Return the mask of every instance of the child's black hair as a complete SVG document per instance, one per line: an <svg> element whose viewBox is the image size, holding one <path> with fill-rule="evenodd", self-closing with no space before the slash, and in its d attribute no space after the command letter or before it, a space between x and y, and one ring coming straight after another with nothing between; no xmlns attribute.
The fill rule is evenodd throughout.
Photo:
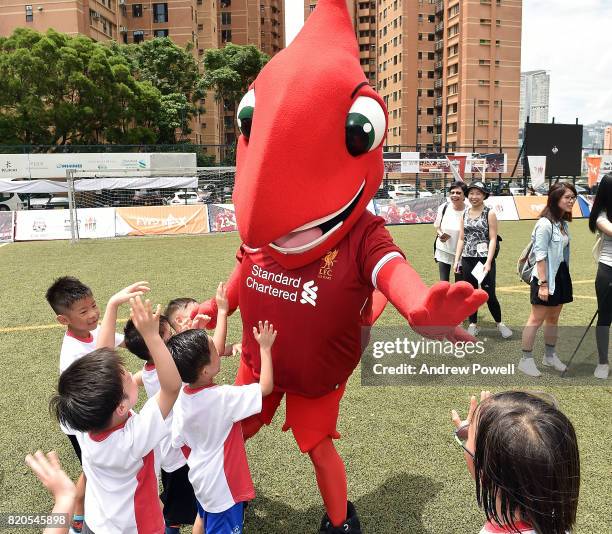
<svg viewBox="0 0 612 534"><path fill-rule="evenodd" d="M190 384L196 382L201 372L202 368L210 363L210 352L207 333L203 330L197 329L191 329L175 335L168 342L168 349L175 363L183 382Z"/></svg>
<svg viewBox="0 0 612 534"><path fill-rule="evenodd" d="M76 278L71 276L65 276L55 280L53 284L48 289L46 293L46 299L54 311L58 315L63 314L70 309L73 304L84 298L93 296L91 289Z"/></svg>
<svg viewBox="0 0 612 534"><path fill-rule="evenodd" d="M102 348L94 351L73 362L60 376L57 388L57 393L50 399L50 411L61 423L81 432L98 431L106 429L110 423L114 411L126 395L124 391L122 378L125 371L123 360L114 349Z"/></svg>
<svg viewBox="0 0 612 534"><path fill-rule="evenodd" d="M477 412L477 427L474 460L477 499L488 520L513 528L512 532L519 532L515 525L517 515L532 526L538 534L564 534L572 530L575 523L580 481L580 465L577 441L573 425L565 415L551 403L535 395L526 392L512 391L496 394L482 403Z"/></svg>
<svg viewBox="0 0 612 534"><path fill-rule="evenodd" d="M132 320L128 319L124 328L124 342L127 349L139 358L148 362L152 360L152 359L147 346L143 338L136 328ZM170 328L170 324L166 316L160 314L159 327L159 333L160 337L164 338L164 333L166 328Z"/></svg>

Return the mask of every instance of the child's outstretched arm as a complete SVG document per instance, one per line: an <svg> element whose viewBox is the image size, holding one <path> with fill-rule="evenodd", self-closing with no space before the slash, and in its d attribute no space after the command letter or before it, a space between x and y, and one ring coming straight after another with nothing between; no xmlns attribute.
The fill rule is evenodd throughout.
<svg viewBox="0 0 612 534"><path fill-rule="evenodd" d="M168 416L178 396L181 386L180 376L166 345L159 334L159 327L160 305L153 314L151 304L148 299L143 303L139 296L135 298L130 298L131 312L131 318L138 331L142 335L151 356L155 364L160 385L160 390L156 396L160 411L164 419Z"/></svg>
<svg viewBox="0 0 612 534"><path fill-rule="evenodd" d="M62 469L56 452L51 450L46 456L39 450L33 455L28 454L25 458L26 463L45 487L52 494L54 501L54 506L51 513L56 514L63 514L65 518L65 525L61 527L56 528L49 526L44 530L43 534L66 534L68 533L76 496L76 488L73 482Z"/></svg>
<svg viewBox="0 0 612 534"><path fill-rule="evenodd" d="M213 343L219 355L222 355L225 351L225 344L227 332L227 322L229 311L229 303L227 295L227 287L222 281L218 286L215 299L217 306L217 315L216 326L213 338Z"/></svg>
<svg viewBox="0 0 612 534"><path fill-rule="evenodd" d="M130 285L120 291L111 297L108 302L100 329L96 344L96 348L115 348L115 337L117 317L117 311L120 305L128 302L131 298L142 295L150 290L147 281L141 281Z"/></svg>
<svg viewBox="0 0 612 534"><path fill-rule="evenodd" d="M261 361L260 380L260 385L263 397L272 392L274 387L271 348L276 338L277 333L274 329L272 324L268 324L268 320L263 323L259 321L259 328L253 326L253 333L256 340L260 346L260 357Z"/></svg>
<svg viewBox="0 0 612 534"><path fill-rule="evenodd" d="M227 297L229 304L229 308L228 315L231 315L238 307L241 264L239 260L236 264L225 285L227 289ZM206 315L211 318L207 328L214 328L216 324L217 312L217 303L215 297L208 300L203 302L202 302L198 308L192 312L192 318L199 314L200 315Z"/></svg>

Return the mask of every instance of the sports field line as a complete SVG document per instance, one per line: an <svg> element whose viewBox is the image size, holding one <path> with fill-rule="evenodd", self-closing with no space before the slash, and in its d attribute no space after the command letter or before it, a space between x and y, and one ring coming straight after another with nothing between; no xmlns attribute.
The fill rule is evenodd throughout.
<svg viewBox="0 0 612 534"><path fill-rule="evenodd" d="M39 325L25 325L10 327L6 327L0 328L0 333L20 332L27 331L44 330L49 329L60 328L64 328L64 326L58 323L53 324ZM117 323L123 323L127 322L127 318L125 319L117 319Z"/></svg>
<svg viewBox="0 0 612 534"><path fill-rule="evenodd" d="M0 243L0 248L1 248L9 244L10 243Z"/></svg>

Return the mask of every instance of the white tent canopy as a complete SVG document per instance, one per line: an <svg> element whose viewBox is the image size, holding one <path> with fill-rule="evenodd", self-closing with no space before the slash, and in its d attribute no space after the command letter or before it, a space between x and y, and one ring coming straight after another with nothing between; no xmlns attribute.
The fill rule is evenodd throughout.
<svg viewBox="0 0 612 534"><path fill-rule="evenodd" d="M178 177L158 177L100 178L78 179L74 181L75 191L93 191L119 189L162 189L166 188L177 189L190 189L197 188L198 184L197 176L180 176ZM46 193L51 194L68 192L67 182L38 179L34 180L20 180L0 179L0 192L19 193Z"/></svg>
<svg viewBox="0 0 612 534"><path fill-rule="evenodd" d="M20 180L0 179L0 192L17 193L67 193L68 191L67 183L48 180Z"/></svg>

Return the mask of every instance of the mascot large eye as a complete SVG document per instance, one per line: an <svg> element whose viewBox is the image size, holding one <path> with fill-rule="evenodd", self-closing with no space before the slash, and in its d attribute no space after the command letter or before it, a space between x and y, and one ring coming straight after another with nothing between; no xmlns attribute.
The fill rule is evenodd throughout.
<svg viewBox="0 0 612 534"><path fill-rule="evenodd" d="M349 111L346 122L346 145L350 155L357 156L377 148L383 138L386 124L385 114L379 102L373 98L362 96L356 99Z"/></svg>
<svg viewBox="0 0 612 534"><path fill-rule="evenodd" d="M237 114L237 120L239 128L242 134L248 139L250 136L255 104L255 93L253 89L250 89L243 97L238 107Z"/></svg>

